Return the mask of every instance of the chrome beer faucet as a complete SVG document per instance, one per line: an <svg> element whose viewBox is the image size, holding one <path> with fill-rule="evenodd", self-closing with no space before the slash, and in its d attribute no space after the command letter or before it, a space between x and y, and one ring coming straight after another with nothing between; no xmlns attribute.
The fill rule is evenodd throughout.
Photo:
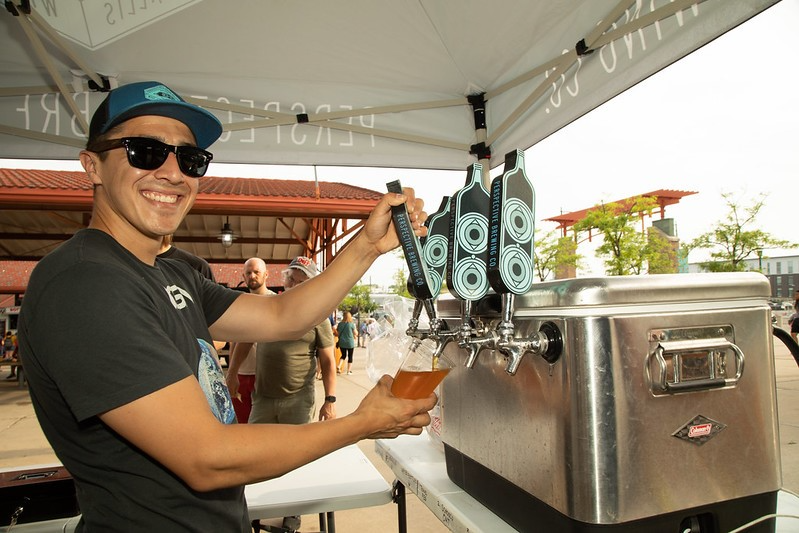
<svg viewBox="0 0 799 533"><path fill-rule="evenodd" d="M518 369L522 358L527 352L543 357L548 363L552 364L556 362L562 353L563 345L562 335L558 327L552 322L544 322L536 333L526 339L515 338L515 326L512 320L514 310L515 298L514 293L504 293L502 297L502 318L496 328L496 348L508 358L506 369L507 373L514 375Z"/></svg>
<svg viewBox="0 0 799 533"><path fill-rule="evenodd" d="M458 338L459 331L447 331L445 322L437 316L433 300L429 299L424 300L416 299L414 303L414 310L405 334L415 339L412 345L413 350L422 342L427 339L432 340L435 344L434 353L434 357L440 356L448 343ZM429 328L425 329L418 328L422 309L425 310L429 319Z"/></svg>
<svg viewBox="0 0 799 533"><path fill-rule="evenodd" d="M513 293L505 293L501 295L502 301L502 317L496 328L496 348L509 359L506 368L506 372L512 375L516 373L521 362L522 357L527 351L527 341L517 341L515 337L515 326L512 320L514 310L515 296Z"/></svg>
<svg viewBox="0 0 799 533"><path fill-rule="evenodd" d="M457 332L458 346L468 351L465 366L472 368L480 351L484 349L497 350L507 358L506 372L511 375L515 375L521 363L523 356L529 353L543 357L550 364L555 363L561 355L563 348L563 342L561 333L557 325L552 322L544 322L536 333L527 338L516 338L515 333L515 325L513 321L515 294L511 293L501 294L502 304L501 318L493 329L486 327L481 324L476 328L471 326L468 308L469 302L462 306L462 326Z"/></svg>
<svg viewBox="0 0 799 533"><path fill-rule="evenodd" d="M471 315L473 303L471 300L460 300L460 308L461 322L459 327L455 332L455 338L460 348L467 351L467 357L465 363L466 368L473 368L478 354L486 343L486 339L485 334L486 330L482 322L478 320L476 322L476 327L471 324L476 321Z"/></svg>

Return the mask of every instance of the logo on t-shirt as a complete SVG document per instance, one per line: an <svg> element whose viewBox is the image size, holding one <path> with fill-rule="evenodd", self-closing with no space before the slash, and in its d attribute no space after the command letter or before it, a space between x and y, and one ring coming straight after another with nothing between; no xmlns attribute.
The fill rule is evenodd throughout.
<svg viewBox="0 0 799 533"><path fill-rule="evenodd" d="M187 304L186 300L193 302L193 299L187 291L175 285L165 287L165 289L173 306L178 310L186 308Z"/></svg>

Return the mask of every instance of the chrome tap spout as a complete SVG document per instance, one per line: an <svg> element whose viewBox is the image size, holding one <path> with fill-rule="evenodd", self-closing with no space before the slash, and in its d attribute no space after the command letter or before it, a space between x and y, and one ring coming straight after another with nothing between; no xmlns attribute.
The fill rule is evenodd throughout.
<svg viewBox="0 0 799 533"><path fill-rule="evenodd" d="M433 300L429 299L423 300L417 299L414 304L413 314L408 327L406 334L414 338L413 348L415 348L425 340L429 339L433 341L435 345L434 350L434 356L440 356L449 342L456 339L459 335L459 331L447 331L445 322L437 316ZM425 329L418 328L420 314L422 309L425 309L429 318L429 328Z"/></svg>
<svg viewBox="0 0 799 533"><path fill-rule="evenodd" d="M419 319L421 312L423 308L423 301L418 299L414 301L414 307L411 318L409 321L407 331L406 329L406 334L412 337L416 337L416 332L418 331Z"/></svg>
<svg viewBox="0 0 799 533"><path fill-rule="evenodd" d="M511 375L515 375L521 363L522 358L526 353L530 353L541 356L552 365L560 357L563 346L562 337L560 331L554 323L550 322L543 323L537 332L527 339L515 339L515 327L512 319L514 307L515 294L502 294L502 318L496 329L496 342L493 346L508 358L506 372Z"/></svg>
<svg viewBox="0 0 799 533"><path fill-rule="evenodd" d="M473 368L479 353L483 348L492 348L496 342L496 336L493 331L488 331L482 336L472 336L464 339L460 339L458 343L460 347L468 352L467 358L465 364L466 368Z"/></svg>
<svg viewBox="0 0 799 533"><path fill-rule="evenodd" d="M509 339L501 339L497 341L496 347L501 353L507 357L508 361L505 369L508 374L515 375L521 363L522 358L527 351L526 342L517 342L516 339L511 338Z"/></svg>
<svg viewBox="0 0 799 533"><path fill-rule="evenodd" d="M512 320L515 304L515 294L511 293L504 293L501 295L502 301L502 318L496 329L497 337L496 348L509 359L506 368L506 372L511 375L515 375L521 363L522 358L528 349L527 342L515 339L515 326Z"/></svg>

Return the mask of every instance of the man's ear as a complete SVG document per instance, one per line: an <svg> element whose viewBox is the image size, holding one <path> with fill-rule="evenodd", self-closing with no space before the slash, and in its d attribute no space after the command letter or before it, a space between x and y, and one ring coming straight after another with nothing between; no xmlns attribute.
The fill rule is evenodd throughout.
<svg viewBox="0 0 799 533"><path fill-rule="evenodd" d="M80 162L91 181L94 185L101 185L102 183L99 176L99 171L98 167L99 163L97 154L86 150L82 150L79 155Z"/></svg>

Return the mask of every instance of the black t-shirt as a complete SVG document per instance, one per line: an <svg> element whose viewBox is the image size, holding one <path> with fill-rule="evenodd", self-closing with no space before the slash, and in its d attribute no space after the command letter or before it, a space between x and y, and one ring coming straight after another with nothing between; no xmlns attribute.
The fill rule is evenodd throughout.
<svg viewBox="0 0 799 533"><path fill-rule="evenodd" d="M103 424L97 415L130 402L192 375L196 376L216 417L224 423L234 423L235 415L220 367L213 356L213 345L208 329L241 293L214 284L180 261L157 259L155 267L144 264L103 231L85 229L40 261L32 273L19 318L20 341L32 400L40 425L60 460L75 479L83 519L79 531L250 531L242 487L197 493L177 477ZM174 446L193 446L185 442L175 442Z"/></svg>
<svg viewBox="0 0 799 533"><path fill-rule="evenodd" d="M215 281L212 269L206 260L174 246L169 246L171 247L164 252L160 253L157 257L161 259L174 259L183 261L187 263L204 276L212 281Z"/></svg>

